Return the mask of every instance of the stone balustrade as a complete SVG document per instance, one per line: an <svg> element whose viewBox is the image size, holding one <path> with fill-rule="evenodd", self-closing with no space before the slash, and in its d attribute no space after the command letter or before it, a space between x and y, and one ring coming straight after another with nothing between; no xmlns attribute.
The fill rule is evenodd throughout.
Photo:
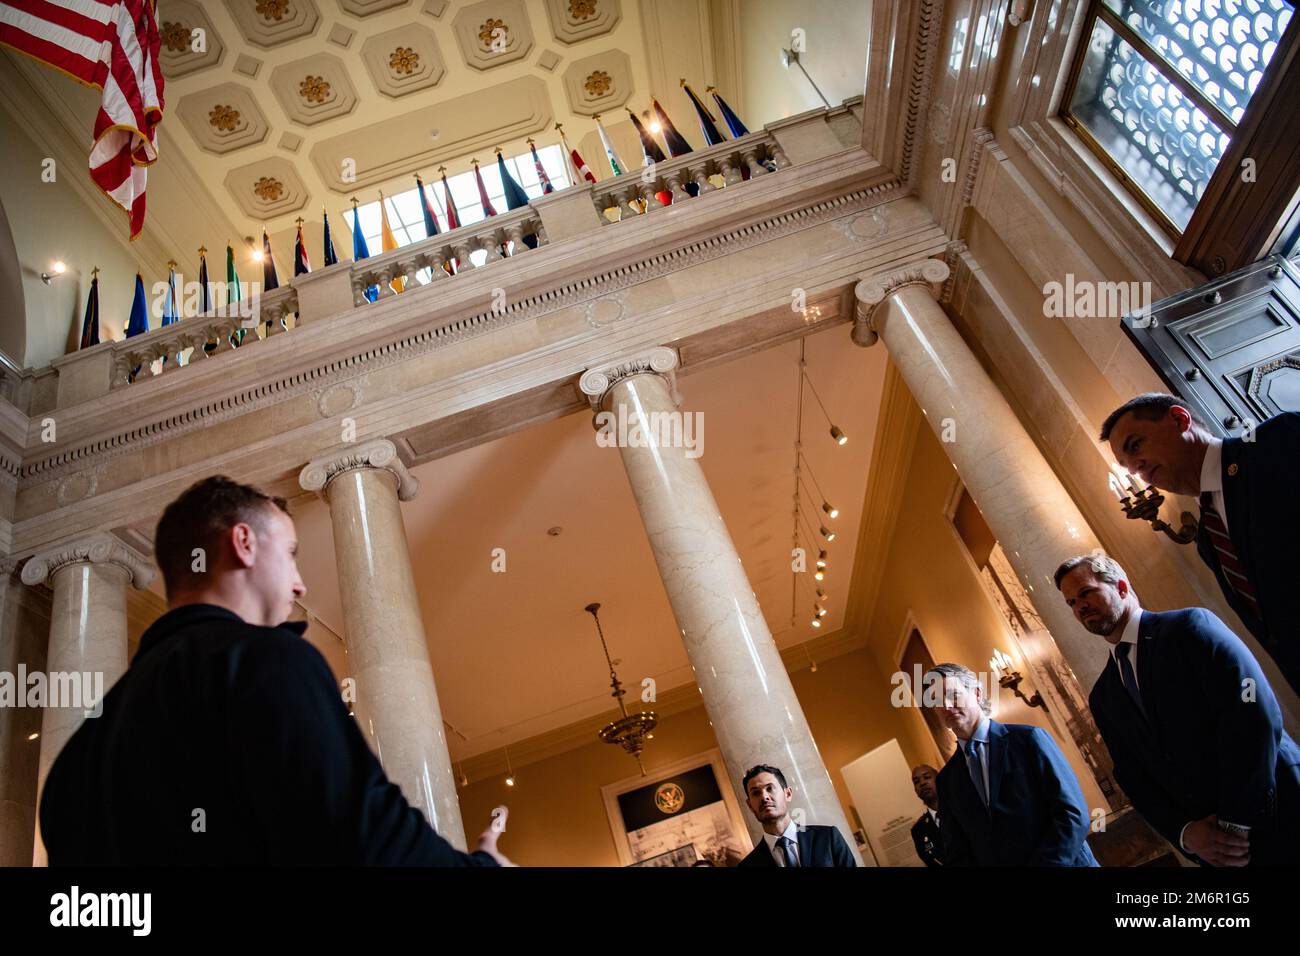
<svg viewBox="0 0 1300 956"><path fill-rule="evenodd" d="M661 194L671 194L673 204L766 179L771 174L853 149L861 132L860 97L828 110L819 109L770 123L763 130L593 184L583 183L536 198L529 205L357 261L347 261L284 281L280 288L251 298L240 308L207 313L121 341L103 343L55 359L48 369L21 369L11 390L22 406L63 409L102 397L110 391L172 374L189 365L252 346L266 337L352 313L354 309L391 302L397 297L393 280L405 279L405 296L424 288L417 278L428 270L435 286L529 252L545 255L550 244L590 237L623 221L662 210Z"/></svg>

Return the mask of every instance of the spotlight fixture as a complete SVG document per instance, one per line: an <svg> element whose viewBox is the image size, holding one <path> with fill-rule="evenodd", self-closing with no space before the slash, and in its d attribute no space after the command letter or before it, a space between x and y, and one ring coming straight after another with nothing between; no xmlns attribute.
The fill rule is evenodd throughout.
<svg viewBox="0 0 1300 956"><path fill-rule="evenodd" d="M837 517L839 513L838 509L834 507L827 502L822 502L822 510L827 514L829 518L833 519Z"/></svg>
<svg viewBox="0 0 1300 956"><path fill-rule="evenodd" d="M844 445L848 440L846 435L833 421L807 373L806 364L801 355L800 366L801 382L806 382L826 420L830 426L830 435L837 445Z"/></svg>
<svg viewBox="0 0 1300 956"><path fill-rule="evenodd" d="M835 533L824 526L824 525L819 527L820 534L829 542L833 541L835 537Z"/></svg>
<svg viewBox="0 0 1300 956"><path fill-rule="evenodd" d="M507 787L514 787L516 782L513 772L509 756L508 745L505 746L505 756L507 764L507 775L504 782Z"/></svg>
<svg viewBox="0 0 1300 956"><path fill-rule="evenodd" d="M819 618L815 616L810 621L811 626L815 628L821 628L821 622Z"/></svg>
<svg viewBox="0 0 1300 956"><path fill-rule="evenodd" d="M816 562L816 566L819 570L823 570L827 566L828 552L824 550L819 550L818 558Z"/></svg>
<svg viewBox="0 0 1300 956"><path fill-rule="evenodd" d="M42 272L40 275L42 282L47 285L51 284L53 280L62 276L67 272L67 265L61 260L57 260L52 264L49 272Z"/></svg>
<svg viewBox="0 0 1300 956"><path fill-rule="evenodd" d="M505 779L506 785L512 787L515 785L515 781L512 775L508 775Z"/></svg>
<svg viewBox="0 0 1300 956"><path fill-rule="evenodd" d="M815 614L818 619L823 618L827 616L828 612L825 608L819 606L815 606Z"/></svg>
<svg viewBox="0 0 1300 956"><path fill-rule="evenodd" d="M816 594L819 600L824 600L827 596L827 592L820 587L816 589Z"/></svg>
<svg viewBox="0 0 1300 956"><path fill-rule="evenodd" d="M814 575L815 580L819 581L823 581L825 578L825 572L823 568L819 568Z"/></svg>

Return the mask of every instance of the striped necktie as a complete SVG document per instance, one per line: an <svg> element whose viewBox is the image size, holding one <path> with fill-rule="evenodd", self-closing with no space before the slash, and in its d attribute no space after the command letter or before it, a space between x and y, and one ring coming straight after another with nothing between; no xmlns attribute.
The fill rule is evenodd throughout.
<svg viewBox="0 0 1300 956"><path fill-rule="evenodd" d="M1214 547L1226 580L1243 602L1257 619L1262 619L1260 608L1245 569L1233 549L1232 542L1222 518L1214 506L1211 493L1207 492L1200 497L1201 511L1201 525L1205 528Z"/></svg>

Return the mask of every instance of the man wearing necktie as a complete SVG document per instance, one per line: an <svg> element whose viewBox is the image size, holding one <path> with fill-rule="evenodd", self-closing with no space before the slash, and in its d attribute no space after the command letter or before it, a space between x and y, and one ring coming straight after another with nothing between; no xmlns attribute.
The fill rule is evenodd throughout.
<svg viewBox="0 0 1300 956"><path fill-rule="evenodd" d="M1108 441L1118 463L1162 491L1196 497L1201 507L1197 543L1199 557L1212 570L1229 605L1278 666L1291 687L1300 693L1300 614L1295 607L1296 552L1300 545L1300 412L1285 412L1269 419L1240 437L1222 440L1212 434L1177 397L1161 393L1149 393L1135 397L1111 413L1101 428L1101 441Z"/></svg>
<svg viewBox="0 0 1300 956"><path fill-rule="evenodd" d="M790 805L793 793L780 769L770 765L757 765L749 770L741 781L747 804L763 829L763 838L738 865L744 867L857 867L846 840L835 827L820 825L799 826L794 820Z"/></svg>
<svg viewBox="0 0 1300 956"><path fill-rule="evenodd" d="M1158 613L1142 608L1123 568L1101 553L1070 558L1055 571L1056 585L1083 628L1109 642L1108 662L1089 695L1089 706L1114 762L1115 777L1136 808L1153 827L1194 861L1215 866L1296 865L1300 849L1300 750L1285 732L1276 698L1251 651L1213 613L1198 607Z"/></svg>
<svg viewBox="0 0 1300 956"><path fill-rule="evenodd" d="M998 723L990 719L991 704L978 676L963 665L947 663L935 665L924 677L923 705L937 708L942 721L956 737L960 746L938 774L939 818L946 866L1098 866L1087 842L1090 818L1077 778L1054 740L1041 727Z"/></svg>

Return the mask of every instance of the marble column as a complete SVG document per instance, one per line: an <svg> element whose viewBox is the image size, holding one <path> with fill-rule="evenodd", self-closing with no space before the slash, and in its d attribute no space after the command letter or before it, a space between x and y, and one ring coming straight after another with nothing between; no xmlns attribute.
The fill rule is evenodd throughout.
<svg viewBox="0 0 1300 956"><path fill-rule="evenodd" d="M639 445L627 441L619 450L654 556L733 786L744 804L740 783L745 770L761 762L781 768L794 792L793 804L805 823L837 826L857 858L855 840L763 614L697 458L672 443ZM678 356L672 349L659 347L621 362L586 370L579 383L596 411L609 411L649 431L657 415L662 422L687 413L678 412L673 375ZM761 829L745 810L752 838L761 840Z"/></svg>
<svg viewBox="0 0 1300 956"><path fill-rule="evenodd" d="M399 785L410 804L419 808L439 834L462 850L466 847L460 810L399 503L414 498L420 484L400 460L394 443L381 439L337 447L310 462L299 475L302 488L320 493L330 509L349 660L356 693L353 711L390 779Z"/></svg>
<svg viewBox="0 0 1300 956"><path fill-rule="evenodd" d="M147 588L156 573L145 557L112 534L100 532L33 556L20 572L23 583L33 586L48 585L52 592L49 638L46 659L47 688L52 694L57 675L90 675L80 682L83 691L89 691L90 699L49 701L42 716L38 770L37 807L47 774L55 758L84 719L98 717L100 700L127 669L128 626L126 600L127 587ZM34 865L45 865L47 860L38 825L33 858Z"/></svg>
<svg viewBox="0 0 1300 956"><path fill-rule="evenodd" d="M863 279L856 285L857 311L851 339L863 347L880 339L1011 563L1082 687L1091 687L1105 662L1104 645L1079 626L1054 585L1052 574L1062 561L1074 555L1100 549L1100 542L994 382L990 378L936 300L937 289L949 277L949 267L940 260L926 259L893 271Z"/></svg>
<svg viewBox="0 0 1300 956"><path fill-rule="evenodd" d="M0 709L0 867L30 866L34 858L37 789L42 711L36 708L3 705ZM30 673L45 671L46 646L50 628L50 592L23 585L16 571L19 562L11 558L0 559L0 671L17 677L23 667Z"/></svg>

